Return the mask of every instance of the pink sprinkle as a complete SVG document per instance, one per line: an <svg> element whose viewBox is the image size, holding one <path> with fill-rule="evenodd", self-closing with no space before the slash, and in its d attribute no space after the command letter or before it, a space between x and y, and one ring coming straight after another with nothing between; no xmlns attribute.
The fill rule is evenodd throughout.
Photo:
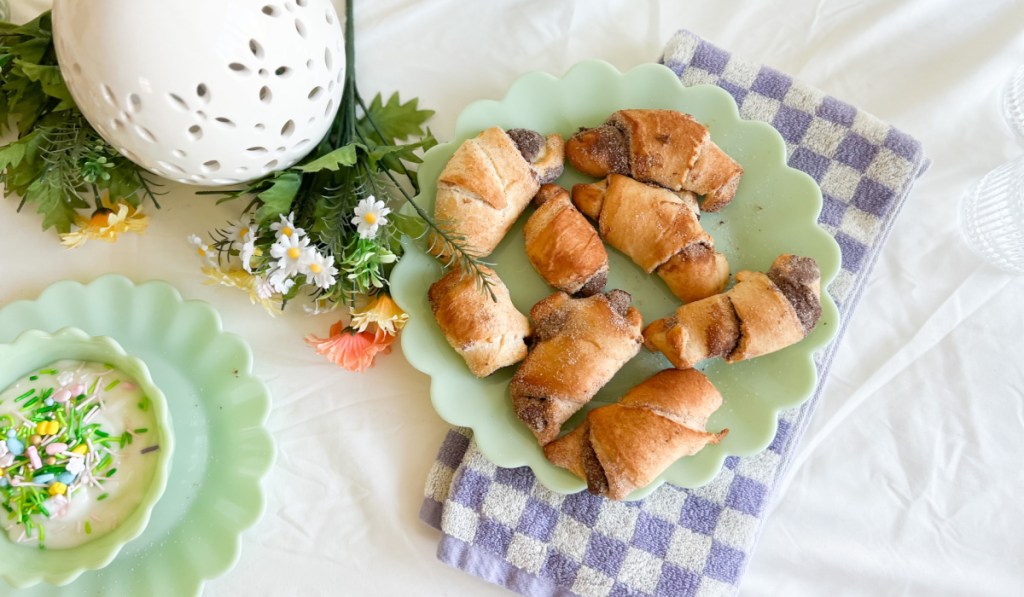
<svg viewBox="0 0 1024 597"><path fill-rule="evenodd" d="M71 397L71 392L66 389L60 389L53 394L52 398L54 402L59 403L66 403Z"/></svg>
<svg viewBox="0 0 1024 597"><path fill-rule="evenodd" d="M67 450L68 446L66 443L60 442L49 443L45 448L46 455L54 455L58 454Z"/></svg>
<svg viewBox="0 0 1024 597"><path fill-rule="evenodd" d="M38 469L42 467L42 462L40 458L37 450L35 446L29 446L26 450L30 463L31 467L34 469Z"/></svg>
<svg viewBox="0 0 1024 597"><path fill-rule="evenodd" d="M69 391L71 396L77 396L85 393L86 389L84 385L80 383L70 386Z"/></svg>
<svg viewBox="0 0 1024 597"><path fill-rule="evenodd" d="M134 383L130 382L125 382L121 384L121 388L126 391L130 392L135 390L137 387Z"/></svg>

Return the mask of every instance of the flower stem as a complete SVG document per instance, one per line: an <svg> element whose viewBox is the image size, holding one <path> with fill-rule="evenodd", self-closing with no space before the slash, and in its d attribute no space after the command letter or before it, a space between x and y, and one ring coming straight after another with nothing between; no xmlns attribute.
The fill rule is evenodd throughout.
<svg viewBox="0 0 1024 597"><path fill-rule="evenodd" d="M355 138L356 116L355 112L357 92L356 85L355 53L354 14L354 0L346 0L345 36L345 72L344 85L341 105L342 117L337 121L339 126L335 133L333 147L340 147L351 142Z"/></svg>

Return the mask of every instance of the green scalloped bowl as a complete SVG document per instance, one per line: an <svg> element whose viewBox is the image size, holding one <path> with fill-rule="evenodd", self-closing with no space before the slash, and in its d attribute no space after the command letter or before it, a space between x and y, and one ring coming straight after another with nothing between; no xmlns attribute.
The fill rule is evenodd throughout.
<svg viewBox="0 0 1024 597"><path fill-rule="evenodd" d="M110 563L124 546L143 532L150 519L152 510L163 494L167 483L174 443L173 430L164 395L154 383L144 362L127 354L114 339L104 336L93 337L76 328L66 327L51 334L38 330L29 330L19 335L12 343L0 344L0 389L6 388L33 371L64 359L92 362L109 363L132 379L150 400L154 420L156 443L161 447L153 456L154 469L152 478L138 506L118 527L103 536L71 549L41 550L18 545L4 537L0 538L0 578L18 588L44 582L56 585L66 585L87 570L99 569Z"/></svg>
<svg viewBox="0 0 1024 597"><path fill-rule="evenodd" d="M260 482L272 466L275 448L264 424L271 408L267 387L252 374L252 354L244 339L223 331L219 315L210 305L199 301L185 301L169 283L154 281L137 285L123 276L105 275L86 285L66 280L50 286L35 300L17 301L0 309L0 341L8 341L27 329L53 330L75 325L89 334L109 336L147 364L156 385L163 391L174 426L175 447L168 484L142 535L127 544L110 564L99 570L85 572L69 585L62 587L41 584L19 591L18 595L120 595L175 596L200 594L204 581L221 575L233 567L240 553L241 533L255 523L265 510L265 494Z"/></svg>
<svg viewBox="0 0 1024 597"><path fill-rule="evenodd" d="M649 63L622 74L606 62L588 61L575 66L560 79L545 73L529 73L515 82L501 101L476 101L459 114L453 141L428 150L419 171L423 191L417 200L432 211L437 177L459 144L489 126L522 127L569 137L580 127L598 126L613 111L626 108L663 108L689 112L708 127L714 141L745 167L735 200L721 212L704 214L702 224L728 259L733 272L745 269L765 271L780 252L815 257L821 269L824 289L840 268L840 250L834 239L816 223L823 203L819 187L809 176L786 165L786 145L777 131L765 123L741 119L732 96L715 86L684 87L669 68ZM585 482L548 462L531 433L515 418L506 389L515 367L509 367L485 379L476 379L445 340L432 315L427 298L427 288L442 275L437 262L425 254L420 243L404 239L405 255L391 274L392 295L411 318L403 333L402 348L410 364L431 377L431 399L436 410L447 423L472 428L481 451L500 467L529 466L544 485L560 494L584 490ZM719 472L727 455L748 456L766 448L776 434L779 411L799 405L811 396L818 380L813 355L831 340L838 328L838 313L833 299L823 292L823 313L817 328L801 342L776 353L730 365L714 360L701 367L721 392L725 403L710 419L708 429L730 428L725 441L674 463L654 483L631 494L631 500L644 496L663 482L693 488L709 482ZM533 270L524 254L523 216L489 258L508 287L515 305L524 313L551 291ZM672 313L679 303L657 277L647 275L623 255L611 249L609 287L629 290L646 323ZM595 398L589 408L613 402L633 386L655 372L671 365L661 355L642 350ZM565 187L591 180L568 168L558 182ZM569 429L583 417L584 410L566 424Z"/></svg>

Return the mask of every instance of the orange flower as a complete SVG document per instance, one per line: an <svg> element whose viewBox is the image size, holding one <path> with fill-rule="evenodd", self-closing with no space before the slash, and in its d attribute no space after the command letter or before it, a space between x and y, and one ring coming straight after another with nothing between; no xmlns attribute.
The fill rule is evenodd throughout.
<svg viewBox="0 0 1024 597"><path fill-rule="evenodd" d="M390 352L390 346L396 336L384 332L379 328L360 332L344 326L341 320L331 326L329 337L321 338L311 335L306 337L306 342L315 349L318 354L322 355L332 362L350 371L361 372L373 366L375 357L379 354L386 354Z"/></svg>
<svg viewBox="0 0 1024 597"><path fill-rule="evenodd" d="M379 327L378 326L374 332L374 342L381 347L380 354L388 355L391 350L391 346L397 338L397 333L389 333L385 330Z"/></svg>

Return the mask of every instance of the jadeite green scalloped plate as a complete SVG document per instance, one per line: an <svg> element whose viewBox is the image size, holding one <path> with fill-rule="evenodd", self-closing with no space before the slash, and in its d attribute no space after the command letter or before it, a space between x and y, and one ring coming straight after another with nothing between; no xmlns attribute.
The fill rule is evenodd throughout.
<svg viewBox="0 0 1024 597"><path fill-rule="evenodd" d="M178 596L199 594L205 581L225 573L236 563L240 550L240 534L260 519L266 503L261 481L274 460L274 445L264 423L269 413L270 399L266 386L252 375L252 353L242 338L222 331L220 317L210 305L199 301L186 301L167 283L155 281L137 284L124 277L110 274L85 285L69 281L59 282L46 289L37 299L14 302L0 309L0 341L9 342L28 328L52 332L67 325L77 327L92 335L107 335L121 344L126 352L145 361L157 386L164 392L173 423L175 447L167 489L156 505L144 533L126 545L111 564L100 570L87 572L64 588L41 584L18 591L17 595L115 595Z"/></svg>
<svg viewBox="0 0 1024 597"><path fill-rule="evenodd" d="M580 127L598 126L614 110L629 108L662 108L686 111L708 126L713 140L745 168L735 200L721 212L703 214L702 224L728 258L732 270L766 270L779 253L794 253L814 257L821 268L823 289L840 268L840 250L833 238L816 224L823 200L819 188L808 175L787 166L785 143L776 130L764 123L741 119L732 96L715 86L684 87L668 68L649 63L622 74L605 62L589 61L578 64L560 78L543 73L530 73L515 81L503 100L474 102L459 115L453 141L428 150L419 172L423 190L417 201L432 210L437 176L460 143L489 126L522 127L569 137ZM411 318L403 333L402 348L410 364L431 376L431 397L437 413L450 424L472 428L480 450L500 467L529 466L544 485L561 494L584 490L585 482L546 461L532 434L515 418L506 388L515 368L511 366L485 379L476 379L446 342L433 317L427 298L428 287L442 275L438 264L415 242L405 239L406 253L391 276L392 293ZM776 353L733 365L714 360L701 367L724 396L724 404L709 420L709 430L731 429L725 441L678 461L648 487L636 491L630 498L641 498L663 482L693 488L709 482L719 472L727 455L751 455L767 447L777 431L778 412L801 404L811 396L817 380L813 354L830 341L838 327L838 312L832 299L823 292L823 315L815 330L801 342ZM518 309L527 314L534 303L552 292L531 267L525 255L522 227L529 213L525 214L490 257ZM610 271L608 287L628 290L646 323L672 313L679 303L656 276L647 276L624 255L609 249ZM628 389L669 364L663 356L643 350L596 396L590 408L618 400ZM565 187L591 180L568 168L558 182ZM581 412L566 425L571 429L583 416Z"/></svg>

